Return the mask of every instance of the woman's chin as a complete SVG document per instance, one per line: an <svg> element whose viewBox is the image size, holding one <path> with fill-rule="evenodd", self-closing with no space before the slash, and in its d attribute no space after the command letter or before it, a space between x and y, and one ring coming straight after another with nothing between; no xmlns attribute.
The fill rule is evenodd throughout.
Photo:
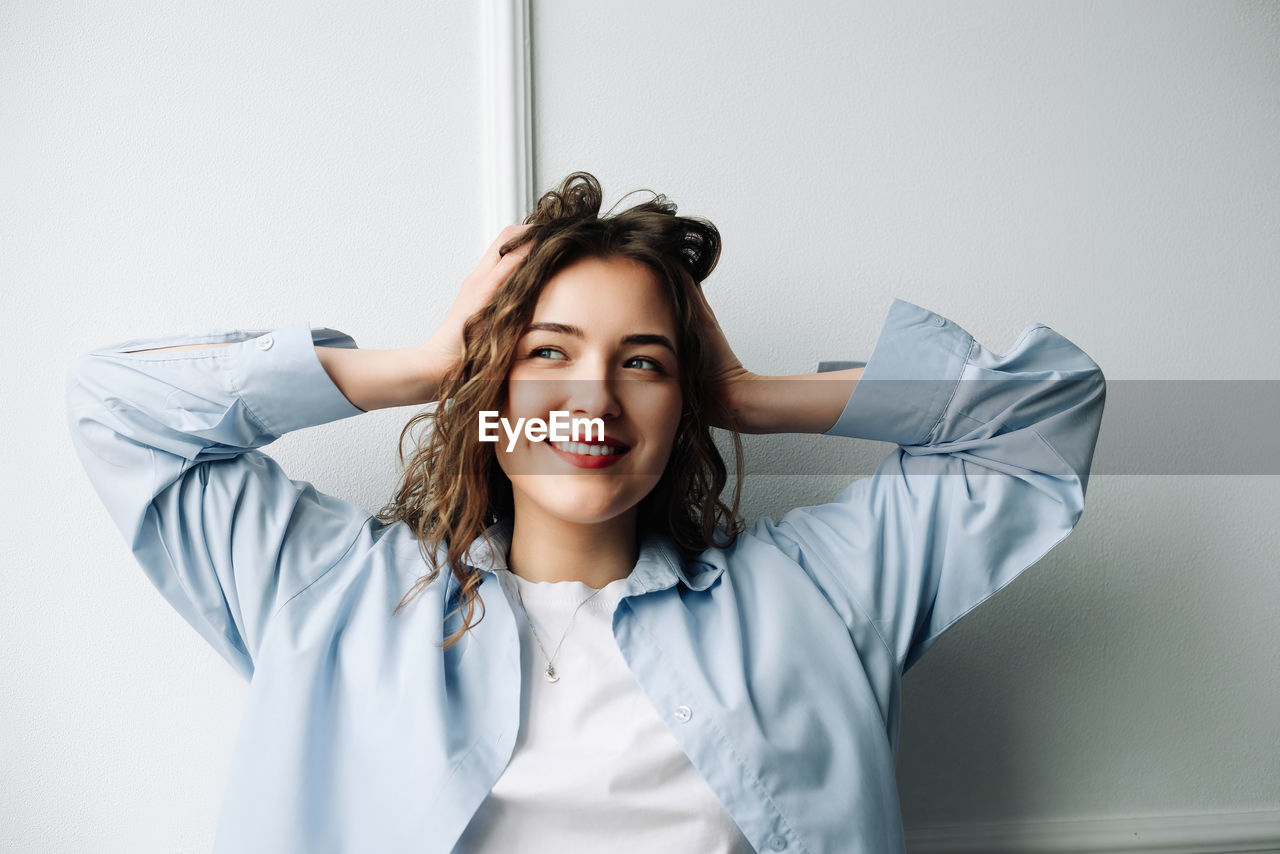
<svg viewBox="0 0 1280 854"><path fill-rule="evenodd" d="M609 522L626 513L635 505L624 502L602 502L577 501L573 502L555 502L549 505L544 504L541 509L550 516L562 521L574 524L591 525Z"/></svg>
<svg viewBox="0 0 1280 854"><path fill-rule="evenodd" d="M535 505L539 512L549 517L568 523L588 525L605 523L627 513L638 505L645 494L631 494L632 490L602 489L603 484L577 483L567 483L558 478L538 478L532 489L520 489L525 484L515 485L517 490L524 493L525 502L517 500L517 507Z"/></svg>

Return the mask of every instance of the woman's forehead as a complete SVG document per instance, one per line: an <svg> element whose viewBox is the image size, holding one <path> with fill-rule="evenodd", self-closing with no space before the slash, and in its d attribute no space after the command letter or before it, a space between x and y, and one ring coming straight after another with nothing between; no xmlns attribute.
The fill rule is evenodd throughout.
<svg viewBox="0 0 1280 854"><path fill-rule="evenodd" d="M530 324L559 324L576 327L589 335L594 331L604 334L624 329L629 334L635 332L676 335L675 312L665 286L651 269L642 263L628 258L585 258L568 265L551 277L540 294Z"/></svg>

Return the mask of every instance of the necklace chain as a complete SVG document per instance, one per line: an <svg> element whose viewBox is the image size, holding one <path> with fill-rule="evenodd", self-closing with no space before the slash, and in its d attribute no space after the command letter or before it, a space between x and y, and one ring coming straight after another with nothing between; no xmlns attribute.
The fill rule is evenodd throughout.
<svg viewBox="0 0 1280 854"><path fill-rule="evenodd" d="M525 613L535 640L547 663L544 672L544 676L547 681L553 683L558 682L560 678L556 673L553 662L570 630L578 612L585 604L601 592L603 588L598 589L579 603L571 616L570 620L563 633L554 653L548 656L535 627L533 619L524 603L518 577L514 577L517 593L521 606Z"/></svg>

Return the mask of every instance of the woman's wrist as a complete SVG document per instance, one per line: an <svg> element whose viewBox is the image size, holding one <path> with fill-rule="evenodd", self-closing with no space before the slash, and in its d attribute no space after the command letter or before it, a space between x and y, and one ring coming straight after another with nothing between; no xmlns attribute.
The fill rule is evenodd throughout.
<svg viewBox="0 0 1280 854"><path fill-rule="evenodd" d="M436 402L439 398L439 391L445 377L461 358L459 354L439 345L434 338L412 349L413 357L418 367L421 393L424 397L423 403Z"/></svg>
<svg viewBox="0 0 1280 854"><path fill-rule="evenodd" d="M720 383L719 398L728 410L734 421L733 426L739 433L750 434L769 432L758 427L767 420L767 406L768 402L764 393L766 387L762 381L766 378L745 370L731 381ZM715 424L714 426L728 429L730 424Z"/></svg>

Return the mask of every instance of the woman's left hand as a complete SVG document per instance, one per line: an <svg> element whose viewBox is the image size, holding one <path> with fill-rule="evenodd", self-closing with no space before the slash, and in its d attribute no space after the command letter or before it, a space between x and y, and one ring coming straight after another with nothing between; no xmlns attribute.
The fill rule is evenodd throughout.
<svg viewBox="0 0 1280 854"><path fill-rule="evenodd" d="M759 375L745 369L731 348L700 286L686 272L685 277L701 325L705 362L704 373L714 393L728 410L733 420L732 424L712 420L711 425L748 434L787 433L825 433L837 422L862 374L863 367L840 371L779 377Z"/></svg>
<svg viewBox="0 0 1280 854"><path fill-rule="evenodd" d="M729 410L737 421L734 425L712 422L712 426L727 428L734 426L741 432L748 433L753 431L750 424L745 422L748 408L745 404L748 390L757 376L743 367L741 362L732 350L706 298L701 285L694 282L686 271L684 276L702 331L702 339L704 343L704 374L713 392Z"/></svg>

